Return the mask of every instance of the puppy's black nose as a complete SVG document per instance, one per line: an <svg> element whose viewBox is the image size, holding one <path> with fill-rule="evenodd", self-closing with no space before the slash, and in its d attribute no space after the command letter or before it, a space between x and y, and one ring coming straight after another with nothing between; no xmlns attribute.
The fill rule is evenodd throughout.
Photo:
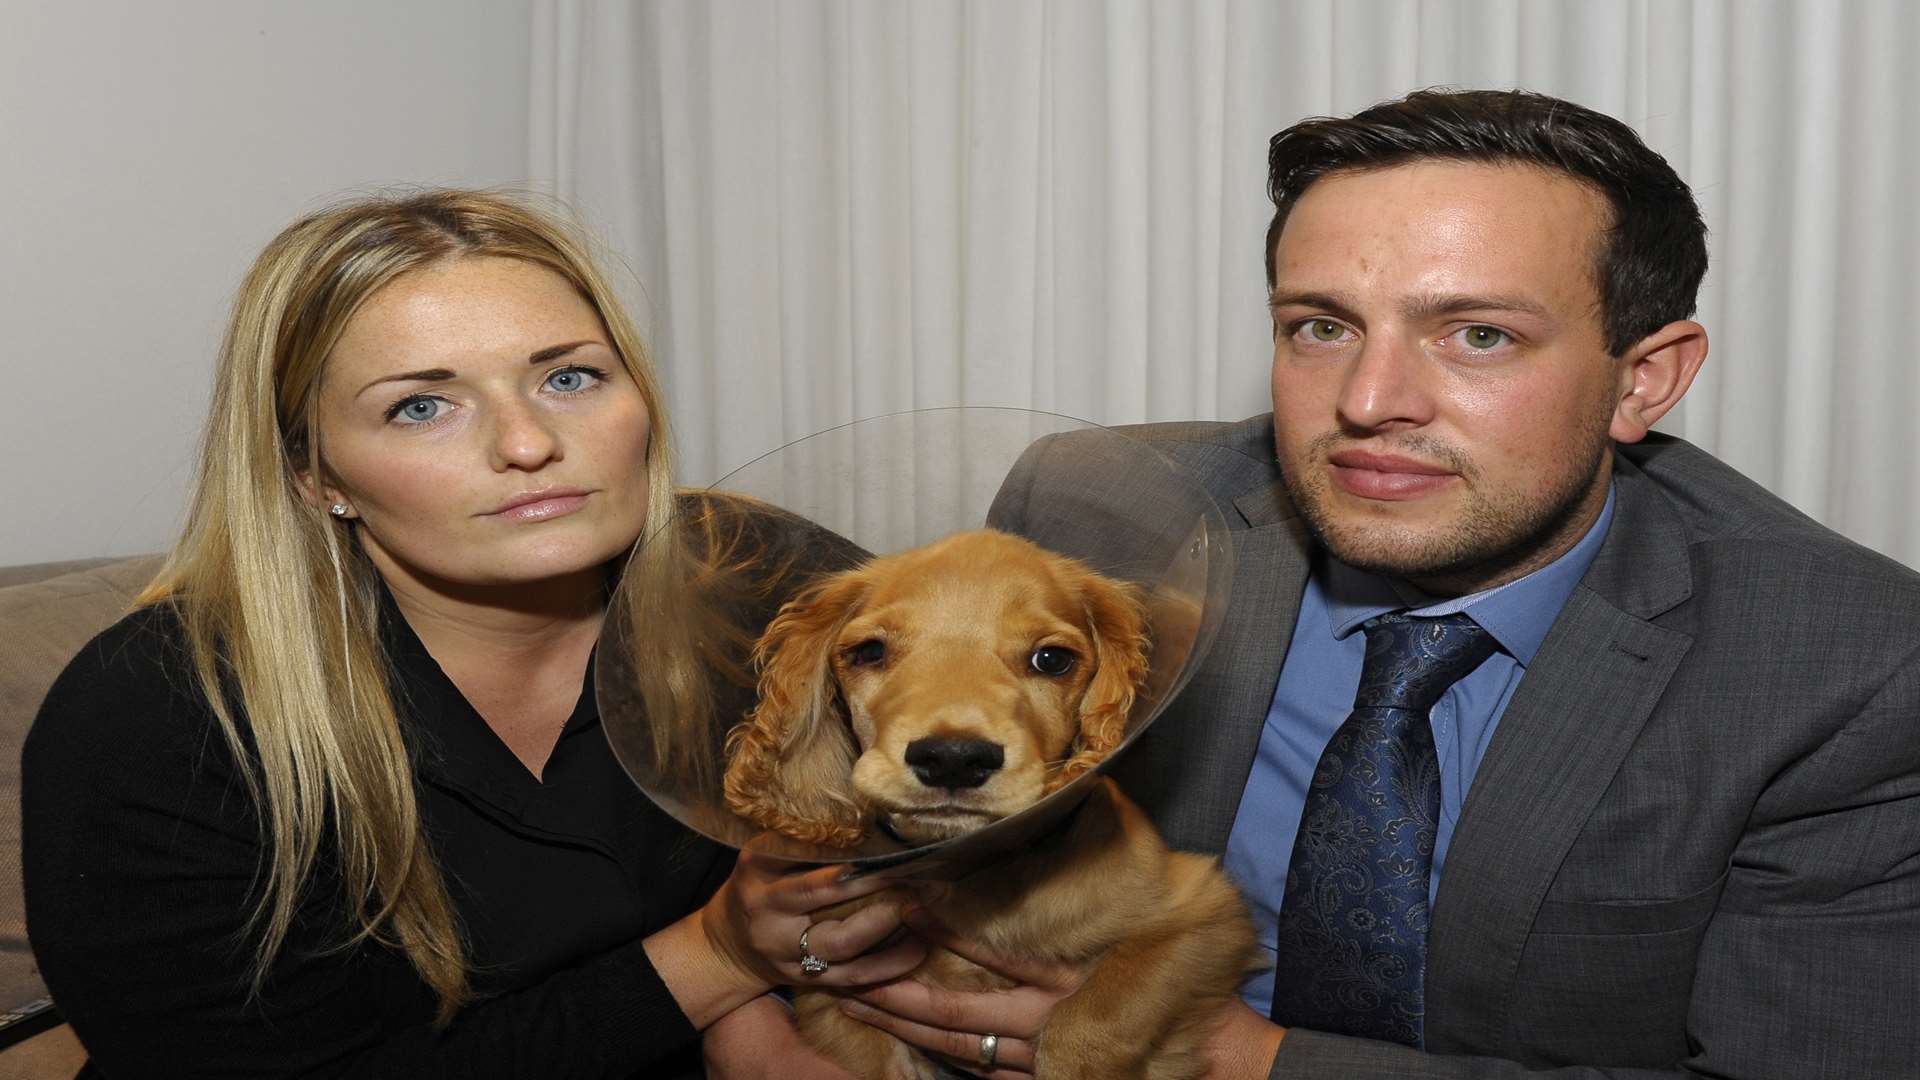
<svg viewBox="0 0 1920 1080"><path fill-rule="evenodd" d="M1004 753L1001 745L980 739L938 738L923 738L908 744L904 759L922 783L928 786L955 790L979 787L1004 764Z"/></svg>

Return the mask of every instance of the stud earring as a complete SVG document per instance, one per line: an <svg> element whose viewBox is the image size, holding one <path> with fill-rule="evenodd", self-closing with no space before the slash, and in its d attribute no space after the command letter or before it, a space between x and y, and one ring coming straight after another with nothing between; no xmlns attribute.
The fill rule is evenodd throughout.
<svg viewBox="0 0 1920 1080"><path fill-rule="evenodd" d="M343 503L334 503L329 508L331 514L337 517L345 518L349 508Z"/></svg>

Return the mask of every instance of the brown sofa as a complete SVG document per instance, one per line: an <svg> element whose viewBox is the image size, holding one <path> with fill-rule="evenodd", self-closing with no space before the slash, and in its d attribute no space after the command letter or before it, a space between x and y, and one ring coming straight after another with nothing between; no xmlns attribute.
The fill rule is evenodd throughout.
<svg viewBox="0 0 1920 1080"><path fill-rule="evenodd" d="M158 557L40 564L0 568L0 843L4 843L8 858L0 872L0 1046L0 1080L74 1077L84 1059L84 1052L66 1025L50 1026L56 1018L28 946L19 879L19 767L21 743L50 684L80 646L128 611L134 596L158 568Z"/></svg>

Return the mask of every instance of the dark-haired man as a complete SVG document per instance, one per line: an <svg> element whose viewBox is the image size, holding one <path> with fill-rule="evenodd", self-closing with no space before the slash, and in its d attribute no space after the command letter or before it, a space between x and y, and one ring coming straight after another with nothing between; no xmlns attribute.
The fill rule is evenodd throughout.
<svg viewBox="0 0 1920 1080"><path fill-rule="evenodd" d="M1707 332L1690 318L1706 261L1704 228L1686 185L1622 123L1563 101L1522 92L1421 93L1342 119L1307 120L1274 137L1270 158L1274 413L1237 424L1152 425L1134 431L1185 464L1210 488L1232 524L1237 576L1221 639L1191 686L1116 771L1178 847L1223 853L1276 954L1216 1039L1216 1073L1300 1077L1881 1077L1920 1075L1920 577L1825 530L1701 451L1648 429L1681 399L1707 354ZM870 996L903 1019L879 1020L963 1059L980 1033L993 1033L1000 1068L1045 1058L1045 1001L1072 989L1074 974L988 956L1033 984L1011 994L936 997L908 986ZM1084 551L1092 541L1076 504L1128 486L1064 437L1031 449L995 504L997 523Z"/></svg>

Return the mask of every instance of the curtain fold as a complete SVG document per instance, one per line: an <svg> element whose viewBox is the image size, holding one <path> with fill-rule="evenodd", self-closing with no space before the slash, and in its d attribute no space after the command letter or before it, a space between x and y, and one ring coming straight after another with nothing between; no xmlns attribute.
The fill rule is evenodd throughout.
<svg viewBox="0 0 1920 1080"><path fill-rule="evenodd" d="M958 404L1018 405L1109 423L1193 417L1235 418L1264 411L1270 342L1261 280L1266 139L1304 115L1345 113L1424 85L1526 87L1570 98L1627 120L1694 185L1711 229L1713 263L1700 305L1715 346L1699 383L1663 428L1700 443L1820 520L1910 564L1920 564L1920 470L1909 447L1920 323L1919 226L1911 195L1920 128L1906 57L1920 41L1920 13L1903 0L1348 0L1148 2L1144 0L771 0L535 1L529 158L532 178L576 206L634 271L643 326L665 379L686 480L704 483L785 442L849 420L905 409Z"/></svg>

